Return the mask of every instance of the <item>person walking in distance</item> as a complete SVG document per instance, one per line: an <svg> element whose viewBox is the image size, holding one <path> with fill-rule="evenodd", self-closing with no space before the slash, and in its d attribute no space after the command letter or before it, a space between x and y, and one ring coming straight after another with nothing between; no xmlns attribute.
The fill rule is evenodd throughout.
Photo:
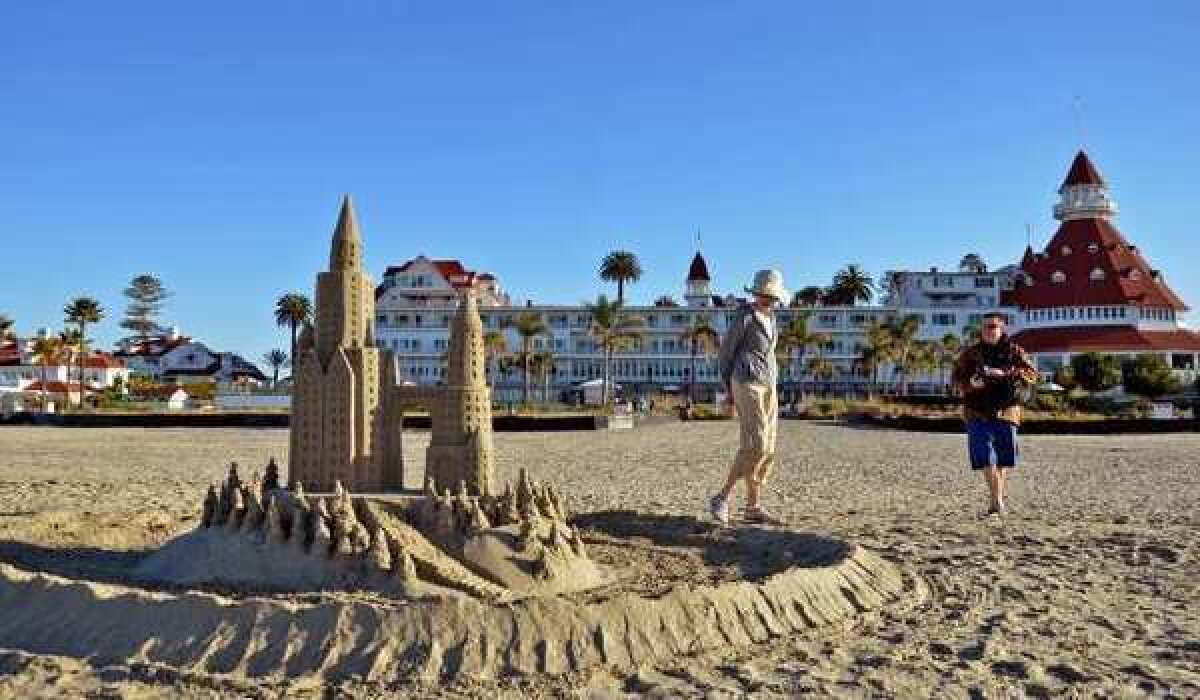
<svg viewBox="0 0 1200 700"><path fill-rule="evenodd" d="M972 469L983 472L990 496L988 515L1004 514L1007 509L1007 479L1009 470L1016 467L1019 455L1018 430L1022 418L1021 395L1023 389L1038 382L1039 374L1025 351L1009 339L1006 332L1007 322L1004 314L992 313L984 316L980 342L966 348L957 359L952 379L963 394L963 412L966 425L969 458Z"/></svg>
<svg viewBox="0 0 1200 700"><path fill-rule="evenodd" d="M726 524L730 521L730 497L739 480L745 480L746 486L745 522L754 523L775 523L779 522L760 504L761 490L774 465L778 415L776 343L778 333L772 307L790 297L777 270L761 270L754 277L753 285L745 289L753 296L753 302L740 306L722 341L718 358L721 381L725 392L726 410L736 412L740 427L740 445L723 487L709 502L710 513L719 523Z"/></svg>

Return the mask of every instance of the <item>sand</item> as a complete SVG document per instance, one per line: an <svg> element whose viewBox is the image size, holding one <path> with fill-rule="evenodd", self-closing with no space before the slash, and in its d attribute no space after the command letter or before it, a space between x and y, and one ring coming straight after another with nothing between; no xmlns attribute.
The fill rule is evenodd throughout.
<svg viewBox="0 0 1200 700"><path fill-rule="evenodd" d="M1028 437L1023 442L1025 463L1013 480L1012 513L1003 520L979 518L985 504L980 480L964 468L965 447L960 436L858 430L829 424L785 422L781 430L779 467L767 503L802 531L852 541L915 576L927 594L829 625L624 670L597 670L485 680L345 680L328 687L305 679L254 680L241 673L211 674L153 666L0 650L0 697L431 697L791 697L806 692L818 697L907 697L1136 696L1147 694L1200 697L1200 552L1195 542L1200 519L1200 436ZM0 559L20 568L51 564L56 573L102 581L129 556L123 549L153 546L195 523L203 489L235 459L247 470L286 454L286 430L99 430L0 427ZM728 422L660 425L629 433L497 434L498 476L514 478L518 465L566 487L575 514L630 510L655 518L700 514L735 447L736 431ZM414 433L405 448L411 464L419 464L429 434ZM648 573L642 589L655 590L655 574Z"/></svg>

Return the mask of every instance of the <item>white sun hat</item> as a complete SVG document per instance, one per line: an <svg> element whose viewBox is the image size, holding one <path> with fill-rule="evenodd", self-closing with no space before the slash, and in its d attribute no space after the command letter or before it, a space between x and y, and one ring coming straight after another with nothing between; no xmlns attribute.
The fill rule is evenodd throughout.
<svg viewBox="0 0 1200 700"><path fill-rule="evenodd" d="M762 296L772 297L781 303L790 298L790 292L784 287L782 273L774 269L765 269L759 271L755 274L752 286L744 288L749 293Z"/></svg>

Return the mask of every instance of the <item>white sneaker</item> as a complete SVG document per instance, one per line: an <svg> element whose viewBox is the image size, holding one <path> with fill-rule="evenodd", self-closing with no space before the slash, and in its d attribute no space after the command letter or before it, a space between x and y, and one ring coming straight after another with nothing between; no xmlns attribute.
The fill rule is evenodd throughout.
<svg viewBox="0 0 1200 700"><path fill-rule="evenodd" d="M730 519L729 508L729 502L718 494L710 499L709 507L709 511L713 518L723 525L727 525Z"/></svg>

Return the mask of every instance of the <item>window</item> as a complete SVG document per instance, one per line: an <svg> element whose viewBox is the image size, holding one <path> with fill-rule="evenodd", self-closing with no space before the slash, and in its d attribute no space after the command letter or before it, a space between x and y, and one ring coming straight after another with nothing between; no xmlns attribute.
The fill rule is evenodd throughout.
<svg viewBox="0 0 1200 700"><path fill-rule="evenodd" d="M974 281L975 288L979 289L986 288L995 288L995 278L991 277L976 277Z"/></svg>
<svg viewBox="0 0 1200 700"><path fill-rule="evenodd" d="M837 325L838 317L836 314L819 314L819 321L822 326L831 327Z"/></svg>
<svg viewBox="0 0 1200 700"><path fill-rule="evenodd" d="M1066 279L1065 273L1060 270L1056 270L1051 277L1052 282L1056 284L1060 284L1065 283Z"/></svg>
<svg viewBox="0 0 1200 700"><path fill-rule="evenodd" d="M868 322L868 318L867 314L859 313L855 313L850 315L850 324L858 326L864 325Z"/></svg>
<svg viewBox="0 0 1200 700"><path fill-rule="evenodd" d="M932 320L934 325L949 326L955 326L957 323L956 315L951 313L936 313L932 315Z"/></svg>
<svg viewBox="0 0 1200 700"><path fill-rule="evenodd" d="M1089 253L1095 254L1099 252L1099 245L1094 242L1088 244L1087 248Z"/></svg>
<svg viewBox="0 0 1200 700"><path fill-rule="evenodd" d="M1062 256L1067 256L1071 255L1072 251L1071 247L1067 245L1063 245L1061 249Z"/></svg>
<svg viewBox="0 0 1200 700"><path fill-rule="evenodd" d="M1097 267L1092 270L1089 276L1090 280L1095 281L1101 281L1105 279L1105 273L1103 269Z"/></svg>
<svg viewBox="0 0 1200 700"><path fill-rule="evenodd" d="M1128 276L1130 280L1138 281L1141 277L1140 270L1134 269L1130 271Z"/></svg>

